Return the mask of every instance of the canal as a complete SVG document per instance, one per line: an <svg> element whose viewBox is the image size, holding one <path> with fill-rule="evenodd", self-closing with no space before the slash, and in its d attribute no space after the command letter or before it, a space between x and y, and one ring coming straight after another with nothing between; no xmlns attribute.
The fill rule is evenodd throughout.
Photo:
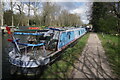
<svg viewBox="0 0 120 80"><path fill-rule="evenodd" d="M9 42L7 41L8 35L7 34L3 34L2 37L3 40L1 41L3 41L2 46L2 52L3 50L2 57L2 79L4 79L4 80L9 78L10 79L11 78L10 73L10 65L8 55L8 46Z"/></svg>

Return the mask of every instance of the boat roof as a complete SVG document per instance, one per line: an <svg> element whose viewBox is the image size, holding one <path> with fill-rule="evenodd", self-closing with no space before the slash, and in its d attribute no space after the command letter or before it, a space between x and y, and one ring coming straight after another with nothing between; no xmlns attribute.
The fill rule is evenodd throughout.
<svg viewBox="0 0 120 80"><path fill-rule="evenodd" d="M64 28L60 27L62 28L50 28L43 30L19 30L16 32L13 33L16 35L44 35L44 33L38 33L41 32L46 32L50 30L57 31L71 31L75 30L84 29L80 27L75 28L77 27L62 27Z"/></svg>
<svg viewBox="0 0 120 80"><path fill-rule="evenodd" d="M59 28L49 28L50 30L59 31L63 31L63 29Z"/></svg>

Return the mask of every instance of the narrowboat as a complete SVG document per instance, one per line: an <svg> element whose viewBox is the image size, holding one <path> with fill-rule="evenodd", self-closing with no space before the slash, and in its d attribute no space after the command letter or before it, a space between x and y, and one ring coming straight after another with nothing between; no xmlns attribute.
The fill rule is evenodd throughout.
<svg viewBox="0 0 120 80"><path fill-rule="evenodd" d="M49 28L45 30L40 30L33 32L28 31L26 32L22 32L22 31L11 33L9 28L7 27L8 34L10 35L10 39L7 40L12 44L11 48L12 47L11 51L9 53L9 62L13 65L18 67L29 68L35 68L44 65L46 65L53 61L53 59L52 57L57 54L61 54L62 53L58 53L63 50L69 45L75 41L86 33L86 29L84 28L73 28L75 27L67 28ZM24 37L26 38L23 43L22 39ZM19 37L17 36L22 36L22 38Z"/></svg>

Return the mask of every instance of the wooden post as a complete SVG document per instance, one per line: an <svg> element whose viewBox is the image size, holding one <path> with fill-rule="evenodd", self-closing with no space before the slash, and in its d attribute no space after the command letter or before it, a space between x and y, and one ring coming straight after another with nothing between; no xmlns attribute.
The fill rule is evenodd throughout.
<svg viewBox="0 0 120 80"><path fill-rule="evenodd" d="M2 79L2 33L1 26L3 26L3 5L2 0L0 0L0 80Z"/></svg>
<svg viewBox="0 0 120 80"><path fill-rule="evenodd" d="M2 79L2 30L0 28L0 80Z"/></svg>

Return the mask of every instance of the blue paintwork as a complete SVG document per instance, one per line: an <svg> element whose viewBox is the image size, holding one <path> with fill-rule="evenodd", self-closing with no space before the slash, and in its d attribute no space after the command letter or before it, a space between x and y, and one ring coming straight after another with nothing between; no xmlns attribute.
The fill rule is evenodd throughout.
<svg viewBox="0 0 120 80"><path fill-rule="evenodd" d="M37 46L41 46L45 44L44 43L34 44L28 44L22 43L18 43L16 44L27 46L35 46L33 47Z"/></svg>
<svg viewBox="0 0 120 80"><path fill-rule="evenodd" d="M28 33L18 32L14 32L14 35L44 35L40 33Z"/></svg>
<svg viewBox="0 0 120 80"><path fill-rule="evenodd" d="M58 45L58 49L59 49L66 45L72 41L80 37L86 33L86 29L84 28L79 28L75 30L65 31L61 32L60 37L59 44Z"/></svg>
<svg viewBox="0 0 120 80"><path fill-rule="evenodd" d="M14 44L15 42L19 45L30 46L35 46L33 47L37 46L41 46L45 44L44 43L34 44L30 44L22 43L16 42L21 39L17 39L12 41Z"/></svg>

